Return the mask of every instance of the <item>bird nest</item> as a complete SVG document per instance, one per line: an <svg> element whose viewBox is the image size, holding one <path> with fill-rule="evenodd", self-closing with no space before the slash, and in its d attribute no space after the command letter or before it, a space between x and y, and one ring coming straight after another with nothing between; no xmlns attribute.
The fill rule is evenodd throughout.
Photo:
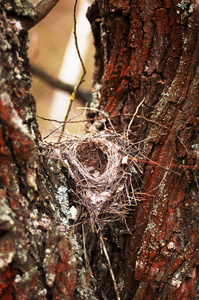
<svg viewBox="0 0 199 300"><path fill-rule="evenodd" d="M110 134L102 134L96 135L90 134L79 137L70 137L59 145L61 155L61 159L67 171L67 175L69 180L73 197L73 202L77 206L83 207L87 212L92 229L103 229L104 223L124 219L131 212L132 206L136 205L140 197L138 186L139 176L141 169L138 164L137 159L139 155L139 151L125 138L120 135L112 133Z"/></svg>

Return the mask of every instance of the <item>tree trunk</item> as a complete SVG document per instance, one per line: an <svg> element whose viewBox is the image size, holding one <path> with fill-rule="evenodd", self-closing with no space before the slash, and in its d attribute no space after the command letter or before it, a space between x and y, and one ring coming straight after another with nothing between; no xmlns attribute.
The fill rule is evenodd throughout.
<svg viewBox="0 0 199 300"><path fill-rule="evenodd" d="M198 246L198 213L199 209L198 174L198 154L199 131L198 127L199 105L198 99L199 87L199 65L198 10L192 1L129 1L101 0L94 3L88 14L95 39L96 53L95 84L101 83L101 95L98 108L107 112L117 130L128 132L135 143L139 141L141 150L145 158L141 188L143 199L135 208L133 216L127 222L132 234L127 234L116 273L118 285L121 286L121 299L199 299L198 282Z"/></svg>
<svg viewBox="0 0 199 300"><path fill-rule="evenodd" d="M37 13L34 7L27 1L14 1L13 5L6 1L0 1L0 28L1 32L0 51L1 66L0 71L0 193L0 299L8 300L13 299L74 299L75 286L78 281L76 268L82 264L76 254L80 251L73 235L69 233L69 225L57 221L61 218L59 204L65 200L67 206L68 195L66 179L59 170L48 154L48 150L43 143L40 136L36 120L35 99L30 95L29 90L31 83L31 78L29 72L29 62L27 58L27 51L28 39L26 30L23 28L24 24L34 22L37 17ZM82 276L86 275L82 268Z"/></svg>
<svg viewBox="0 0 199 300"><path fill-rule="evenodd" d="M192 1L136 1L96 0L88 11L88 17L91 22L96 49L96 57L94 77L94 95L100 95L98 99L93 97L99 113L94 110L89 113L90 117L98 115L108 116L101 124L93 122L98 128L113 129L134 143L139 150L141 159L137 162L142 170L142 175L138 180L142 197L125 222L113 222L107 225L100 234L91 232L88 225L72 228L68 217L70 197L68 185L71 185L65 165L58 160L52 145L43 142L37 126L34 97L29 93L31 81L27 56L27 31L22 27L35 21L38 16L34 6L25 0L21 0L11 3L6 1L0 2L1 33L0 52L0 195L0 299L144 299L199 299L198 278L199 241L198 232L198 222L199 206L198 200L199 136L199 105L197 97L199 93L199 70L198 11Z"/></svg>

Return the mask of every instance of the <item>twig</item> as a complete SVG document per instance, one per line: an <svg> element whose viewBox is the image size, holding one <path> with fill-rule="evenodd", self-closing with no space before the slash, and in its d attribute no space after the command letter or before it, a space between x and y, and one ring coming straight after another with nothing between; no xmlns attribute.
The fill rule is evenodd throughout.
<svg viewBox="0 0 199 300"><path fill-rule="evenodd" d="M102 235L100 235L100 240L102 245L103 251L107 260L110 272L113 282L116 295L117 299L118 300L120 300L121 299L119 293L115 277L113 271L110 261L106 248L104 242Z"/></svg>
<svg viewBox="0 0 199 300"><path fill-rule="evenodd" d="M127 129L126 136L128 137L130 129L131 126L133 122L135 117L137 114L139 109L145 100L145 96L141 102L140 102L135 111L135 113L134 113L132 118L129 124Z"/></svg>
<svg viewBox="0 0 199 300"><path fill-rule="evenodd" d="M76 96L77 91L80 85L84 82L84 78L86 74L86 70L81 56L78 44L77 36L76 25L77 27L76 13L76 9L78 1L79 0L75 0L74 10L73 14L74 22L74 33L75 45L78 56L82 67L83 73L77 85L75 86L73 91L71 95L69 105L64 119L64 123L62 127L61 132L59 137L58 142L60 142L63 135L65 129L65 125L70 111L71 109L72 103Z"/></svg>
<svg viewBox="0 0 199 300"><path fill-rule="evenodd" d="M104 113L97 109L85 107L78 107L78 109L91 110L97 111L103 114L104 114L105 117L111 119L118 117L130 117L133 115L131 114L119 114L112 116L106 116L108 115ZM94 121L99 121L104 119L104 117L95 117L97 118L92 118L88 119L73 121L66 121L66 123L76 123ZM145 120L151 123L155 124L168 130L171 131L171 129L164 125L158 123L152 120L146 118L142 116L136 115L137 118L140 118ZM53 119L43 117L37 114L37 117L47 121L60 123L62 123L63 125L64 121L60 121Z"/></svg>
<svg viewBox="0 0 199 300"><path fill-rule="evenodd" d="M63 126L61 124L60 126L51 131L48 135L43 138L43 140L47 139L48 137L58 130Z"/></svg>
<svg viewBox="0 0 199 300"><path fill-rule="evenodd" d="M43 138L43 140L47 138L62 127L63 125L60 125L60 126L56 128L52 131L46 136ZM63 123L63 121L59 122L61 121L52 120L50 120L56 122L64 124ZM73 120L75 118L80 116L81 114L78 115L70 119ZM70 120L66 122L67 123L71 122L70 121ZM44 119L46 118L41 118Z"/></svg>
<svg viewBox="0 0 199 300"><path fill-rule="evenodd" d="M95 108L85 107L79 107L76 109L82 109L95 111L100 113L106 117L109 122L111 127L114 132L115 132L115 129L111 121L110 122L110 118L115 118L116 116L109 117L106 113L100 110ZM122 115L117 115L120 116Z"/></svg>
<svg viewBox="0 0 199 300"><path fill-rule="evenodd" d="M86 266L86 270L88 266L88 262L86 248L86 241L85 236L84 225L82 222L82 229L83 241L84 253L84 257Z"/></svg>
<svg viewBox="0 0 199 300"><path fill-rule="evenodd" d="M36 64L32 64L31 67L31 73L36 76L38 77L49 85L55 88L62 90L66 92L71 93L74 91L74 86L66 83L53 76L48 73L41 67ZM76 93L76 96L85 103L90 103L92 99L92 94L90 90L88 90L81 88L82 89L78 89Z"/></svg>

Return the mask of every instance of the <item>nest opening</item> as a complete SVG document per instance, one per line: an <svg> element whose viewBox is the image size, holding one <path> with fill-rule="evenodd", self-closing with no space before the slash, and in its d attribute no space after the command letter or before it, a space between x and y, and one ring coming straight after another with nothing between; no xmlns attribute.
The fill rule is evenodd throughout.
<svg viewBox="0 0 199 300"><path fill-rule="evenodd" d="M87 141L83 141L85 142L80 143L77 148L76 151L76 156L79 161L88 172L94 176L100 175L104 173L106 169L108 160L105 147L102 143L97 143L94 141L90 141L90 143L87 142Z"/></svg>

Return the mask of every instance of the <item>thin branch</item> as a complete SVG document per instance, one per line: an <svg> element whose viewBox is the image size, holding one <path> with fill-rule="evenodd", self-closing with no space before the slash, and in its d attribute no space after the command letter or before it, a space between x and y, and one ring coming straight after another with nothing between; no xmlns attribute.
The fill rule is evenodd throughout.
<svg viewBox="0 0 199 300"><path fill-rule="evenodd" d="M80 85L84 82L84 78L86 74L86 70L81 56L78 44L77 36L76 25L77 27L76 13L76 9L78 1L79 0L75 0L74 10L73 14L74 22L74 33L75 45L78 56L83 70L83 73L78 83L74 88L73 92L71 95L69 105L64 119L64 123L62 127L61 132L59 137L58 142L60 142L64 132L66 123L69 113L71 109L72 103L76 96L77 91Z"/></svg>
<svg viewBox="0 0 199 300"><path fill-rule="evenodd" d="M130 128L133 122L135 117L137 114L139 109L145 100L145 98L143 98L143 99L139 104L136 109L134 114L133 115L133 116L128 126L126 134L128 137L130 129Z"/></svg>
<svg viewBox="0 0 199 300"><path fill-rule="evenodd" d="M106 119L108 120L111 127L114 132L115 132L115 129L111 121L110 122L110 118L114 118L117 116L115 115L111 117L110 117L104 112L98 109L89 107L79 107L76 109L82 109L94 111L98 112L105 116ZM120 116L122 115L117 115Z"/></svg>
<svg viewBox="0 0 199 300"><path fill-rule="evenodd" d="M82 229L83 241L84 253L84 257L86 266L86 270L88 266L88 261L86 247L86 242L85 235L84 226L82 222Z"/></svg>
<svg viewBox="0 0 199 300"><path fill-rule="evenodd" d="M113 271L110 261L105 245L102 235L100 235L100 239L102 246L103 251L105 255L106 259L108 263L109 269L111 276L111 277L113 281L115 291L117 299L118 300L120 300L121 299L119 293L119 292L116 281Z"/></svg>
<svg viewBox="0 0 199 300"><path fill-rule="evenodd" d="M71 121L72 119L69 120L69 121L65 121L65 124L66 123L76 123L87 122L96 120L100 120L103 118L99 118L95 119L87 119L81 120ZM46 118L41 116L37 114L36 116L41 119L46 121L58 123L59 124L63 124L63 122L64 124L64 121L61 121L54 119ZM80 114L74 117L78 117L82 114Z"/></svg>
<svg viewBox="0 0 199 300"><path fill-rule="evenodd" d="M68 123L73 123L88 122L92 122L97 121L104 120L104 117L102 116L97 117L88 119L72 121L59 121L55 119L46 118L41 116L37 114L37 117L44 120L52 122L56 122L62 124L65 122ZM151 120L139 115L136 115L137 118L140 118L145 120L148 122L155 124L168 130L171 131L171 129L164 125L160 124L157 122L153 120ZM106 118L113 119L117 117L131 117L134 115L132 114L117 114L113 116L106 116L108 115L104 113L105 119ZM103 114L100 110L93 108L78 107L78 109L84 109L97 111Z"/></svg>
<svg viewBox="0 0 199 300"><path fill-rule="evenodd" d="M31 73L36 76L38 77L49 85L55 88L62 90L66 92L71 93L74 91L74 86L66 83L56 78L48 73L42 68L36 64L32 64L31 67ZM83 88L79 88L76 93L76 97L83 101L85 103L90 103L92 100L92 95L91 91Z"/></svg>
<svg viewBox="0 0 199 300"><path fill-rule="evenodd" d="M60 126L51 131L50 133L43 138L43 140L47 139L47 138L58 130L63 126L61 124Z"/></svg>
<svg viewBox="0 0 199 300"><path fill-rule="evenodd" d="M50 12L59 1L60 0L39 0L35 3L35 7L38 11L38 16L37 23L38 23Z"/></svg>
<svg viewBox="0 0 199 300"><path fill-rule="evenodd" d="M43 140L47 138L51 135L58 130L63 127L63 121L62 122L61 121L62 125L60 125L60 126L56 128L52 131L46 136L43 138ZM74 119L75 118L80 116L82 114L78 114L80 115L75 116L68 121L65 123L67 123ZM52 120L52 121L60 123L60 121ZM43 119L45 119L44 117Z"/></svg>

